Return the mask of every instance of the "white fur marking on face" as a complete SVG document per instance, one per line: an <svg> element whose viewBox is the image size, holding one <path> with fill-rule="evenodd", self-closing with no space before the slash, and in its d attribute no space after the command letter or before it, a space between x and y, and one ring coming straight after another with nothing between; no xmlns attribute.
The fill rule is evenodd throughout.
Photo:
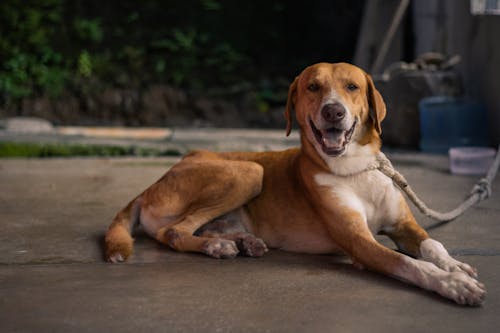
<svg viewBox="0 0 500 333"><path fill-rule="evenodd" d="M349 129L353 126L356 117L352 113L348 105L344 101L342 97L338 95L336 91L332 89L329 95L325 96L322 101L320 108L321 111L325 105L339 103L345 108L346 114L342 121L340 125L342 128ZM317 118L315 124L319 124L323 121ZM321 117L321 112L319 112L317 117Z"/></svg>
<svg viewBox="0 0 500 333"><path fill-rule="evenodd" d="M476 269L465 263L458 261L451 257L447 251L441 243L433 239L430 238L423 241L420 245L420 250L421 258L426 261L434 263L437 266L446 271L451 272L457 271L458 272L465 272L472 277L477 278L477 273Z"/></svg>
<svg viewBox="0 0 500 333"><path fill-rule="evenodd" d="M337 102L343 104L341 105L345 105L345 104L342 97L339 95L335 89L331 89L329 94L324 97L322 101L322 106L329 103L333 103Z"/></svg>

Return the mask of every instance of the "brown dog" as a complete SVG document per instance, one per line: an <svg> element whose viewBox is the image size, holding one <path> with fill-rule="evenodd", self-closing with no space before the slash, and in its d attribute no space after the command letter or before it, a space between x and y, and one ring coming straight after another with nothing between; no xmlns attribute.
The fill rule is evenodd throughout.
<svg viewBox="0 0 500 333"><path fill-rule="evenodd" d="M119 212L107 232L105 239L105 257L110 262L124 261L132 252L133 240L129 231L139 222L150 236L176 250L200 252L216 258L233 258L239 253L249 256L261 256L267 251L267 247L306 253L346 253L358 267L364 267L395 277L436 292L461 304L480 305L485 295L484 285L475 280L477 276L475 269L452 258L440 243L430 238L416 222L403 197L392 181L377 170L368 169L380 148L381 123L386 113L385 105L370 76L355 66L343 63L334 64L318 63L305 69L290 86L285 116L288 122L287 135L291 130L293 109L301 131L301 147L280 152L246 153L219 153L200 151L191 153L174 166L161 178ZM382 246L372 236L378 233L387 234L407 256Z"/></svg>

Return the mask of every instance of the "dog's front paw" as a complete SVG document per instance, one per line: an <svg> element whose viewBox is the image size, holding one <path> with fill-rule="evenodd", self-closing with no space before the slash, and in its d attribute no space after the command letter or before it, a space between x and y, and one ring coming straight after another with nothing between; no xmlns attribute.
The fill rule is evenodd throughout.
<svg viewBox="0 0 500 333"><path fill-rule="evenodd" d="M451 257L447 257L447 258L442 259L437 262L436 265L442 269L448 272L463 272L467 274L471 277L473 278L477 278L478 276L477 270L473 267L465 263L458 261Z"/></svg>
<svg viewBox="0 0 500 333"><path fill-rule="evenodd" d="M486 291L485 286L464 272L460 271L448 272L441 281L440 279L440 285L438 291L441 295L451 299L457 303L462 305L479 306L483 301L486 295Z"/></svg>
<svg viewBox="0 0 500 333"><path fill-rule="evenodd" d="M433 263L440 268L448 272L463 272L474 278L477 278L477 270L469 265L461 262L452 258L442 244L435 240L429 238L422 242L420 248L422 259L429 262Z"/></svg>
<svg viewBox="0 0 500 333"><path fill-rule="evenodd" d="M206 241L202 248L202 252L214 258L221 259L225 259L232 258L236 257L239 252L235 242L230 240L222 239L218 238L214 238Z"/></svg>

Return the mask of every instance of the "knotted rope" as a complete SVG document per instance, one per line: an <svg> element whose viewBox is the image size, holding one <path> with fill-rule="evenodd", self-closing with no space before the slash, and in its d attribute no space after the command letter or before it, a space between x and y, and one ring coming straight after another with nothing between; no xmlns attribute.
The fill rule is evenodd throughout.
<svg viewBox="0 0 500 333"><path fill-rule="evenodd" d="M448 212L444 213L438 212L428 207L415 193L404 177L396 170L394 168L388 158L381 152L377 155L376 164L376 168L392 180L408 197L423 214L439 222L425 228L429 230L450 222L462 214L468 209L477 203L488 198L491 194L491 184L496 175L500 165L500 146L498 147L496 157L487 174L486 177L480 179L474 186L466 199L456 208Z"/></svg>

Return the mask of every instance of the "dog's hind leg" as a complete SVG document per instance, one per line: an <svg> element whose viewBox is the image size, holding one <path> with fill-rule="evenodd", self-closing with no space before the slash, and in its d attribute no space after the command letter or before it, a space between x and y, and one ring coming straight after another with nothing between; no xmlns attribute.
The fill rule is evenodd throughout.
<svg viewBox="0 0 500 333"><path fill-rule="evenodd" d="M205 224L221 216L242 206L261 192L263 170L261 166L253 162L241 161L231 161L217 158L208 160L192 158L183 161L154 186L143 194L143 210L141 214L148 217L150 224L158 227L150 228L149 233L162 243L178 251L200 252L216 258L231 258L237 255L239 251L235 241L222 236L214 238L201 235L194 235L196 231Z"/></svg>
<svg viewBox="0 0 500 333"><path fill-rule="evenodd" d="M194 213L188 217L182 220L174 226L170 227L164 227L159 229L155 238L160 242L178 251L187 252L198 252L203 253L215 258L219 258L223 259L235 257L239 253L236 243L232 240L219 237L210 237L195 235L194 232L200 226L210 221L212 216L208 215ZM214 210L213 215L218 215Z"/></svg>
<svg viewBox="0 0 500 333"><path fill-rule="evenodd" d="M195 236L227 239L235 242L240 254L251 257L261 257L269 250L262 239L256 237L246 230L242 222L243 219L249 219L242 207L238 209L212 221L204 225L195 232Z"/></svg>

